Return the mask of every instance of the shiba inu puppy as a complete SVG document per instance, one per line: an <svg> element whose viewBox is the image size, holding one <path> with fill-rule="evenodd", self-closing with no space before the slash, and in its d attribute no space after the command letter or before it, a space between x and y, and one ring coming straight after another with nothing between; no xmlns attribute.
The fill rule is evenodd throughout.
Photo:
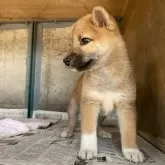
<svg viewBox="0 0 165 165"><path fill-rule="evenodd" d="M63 60L66 66L77 71L84 71L77 84L73 92L68 109L69 121L68 127L66 131L62 132L61 136L66 137L72 136L77 122L77 116L80 110L81 126L81 144L79 153L79 157L83 159L91 159L97 156L97 126L99 114L107 115L114 110L117 111L120 129L122 150L124 157L129 160L135 162L144 162L144 156L137 146L136 137L136 109L135 105L136 93L135 82L131 65L127 53L126 47L117 25L113 17L101 6L97 6L93 8L92 13L81 18L70 28L72 35L72 49L69 55ZM109 133L104 136L110 137Z"/></svg>

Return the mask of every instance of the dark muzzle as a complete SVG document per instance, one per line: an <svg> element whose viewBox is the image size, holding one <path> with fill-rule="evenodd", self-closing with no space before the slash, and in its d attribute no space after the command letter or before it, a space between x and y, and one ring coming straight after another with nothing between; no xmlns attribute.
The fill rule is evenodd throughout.
<svg viewBox="0 0 165 165"><path fill-rule="evenodd" d="M75 68L79 71L83 71L84 70L89 69L89 68L91 65L93 61L92 59L91 59L87 61L84 60L82 55L78 55L74 53L71 53L71 54L67 56L67 57L63 59L63 63L64 62L66 66L73 68Z"/></svg>

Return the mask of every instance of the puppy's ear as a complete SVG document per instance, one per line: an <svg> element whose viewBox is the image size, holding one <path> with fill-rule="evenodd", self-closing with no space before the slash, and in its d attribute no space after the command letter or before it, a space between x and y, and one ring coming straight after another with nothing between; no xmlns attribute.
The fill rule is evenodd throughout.
<svg viewBox="0 0 165 165"><path fill-rule="evenodd" d="M113 17L109 15L109 14L104 8L100 6L97 6L93 8L92 14L91 16L91 20L94 25L98 27L105 27L109 30L111 30L115 29L115 21Z"/></svg>

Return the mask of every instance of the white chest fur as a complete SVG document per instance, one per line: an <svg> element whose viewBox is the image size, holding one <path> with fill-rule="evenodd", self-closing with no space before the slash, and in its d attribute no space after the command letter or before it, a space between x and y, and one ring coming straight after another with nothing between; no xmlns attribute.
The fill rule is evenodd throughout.
<svg viewBox="0 0 165 165"><path fill-rule="evenodd" d="M93 100L100 101L100 102L102 106L102 108L106 114L107 114L113 110L114 110L115 106L114 108L115 103L119 101L124 97L124 93L118 92L110 92L112 91L104 92L95 91L91 91L88 93L88 97L92 99Z"/></svg>

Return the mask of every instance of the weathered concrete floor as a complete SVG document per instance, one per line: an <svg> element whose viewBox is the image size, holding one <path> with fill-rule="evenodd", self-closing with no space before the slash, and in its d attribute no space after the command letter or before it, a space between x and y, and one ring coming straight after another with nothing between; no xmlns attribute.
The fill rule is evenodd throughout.
<svg viewBox="0 0 165 165"><path fill-rule="evenodd" d="M83 162L79 161L76 157L79 147L80 137L80 133L76 132L74 137L70 139L65 139L60 137L60 133L67 124L63 122L54 125L46 129L42 130L37 130L39 131L29 133L23 136L19 136L4 140L0 140L0 165L88 165L86 164L93 165L133 165L134 163L129 162L124 159L121 153L120 144L120 137L118 133L113 128L112 133L112 139L103 139L99 138L98 142L99 152L99 156L106 156L107 161L103 162L99 162L96 160L88 162ZM158 150L139 137L138 136L138 141L140 148L144 153L146 158L146 162L142 164L147 165L151 164L154 165L165 165L165 156Z"/></svg>

